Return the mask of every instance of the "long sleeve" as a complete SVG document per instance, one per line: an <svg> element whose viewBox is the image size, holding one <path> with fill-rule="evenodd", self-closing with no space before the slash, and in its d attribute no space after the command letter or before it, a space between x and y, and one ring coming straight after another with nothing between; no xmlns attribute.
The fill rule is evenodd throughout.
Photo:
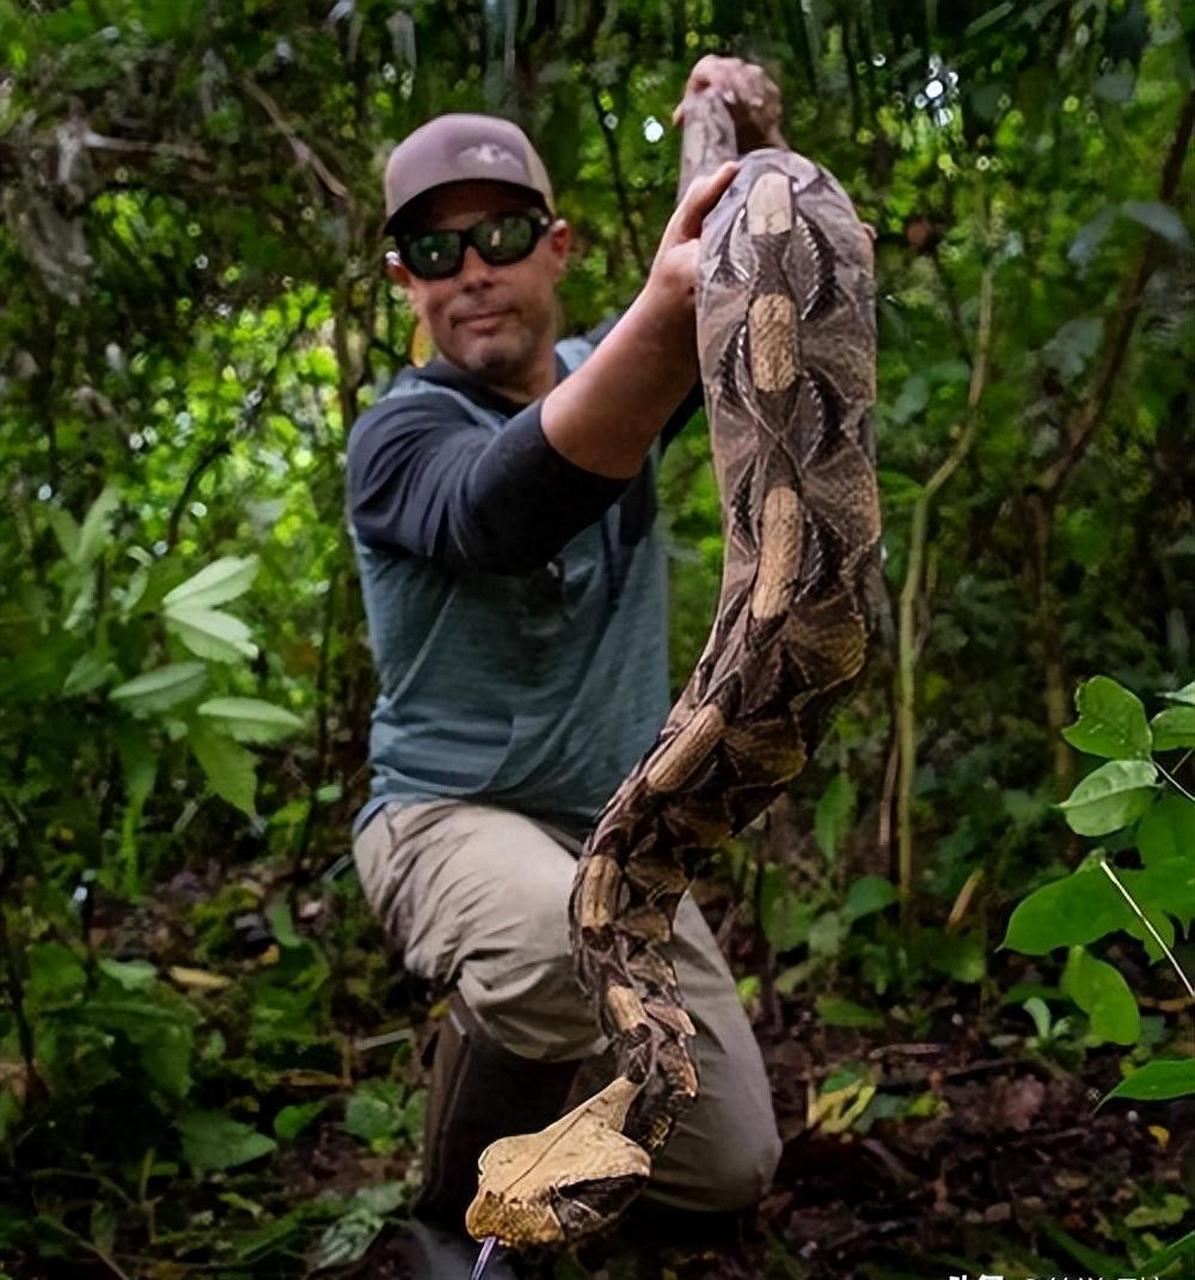
<svg viewBox="0 0 1195 1280"><path fill-rule="evenodd" d="M509 573L527 571L549 561L571 537L598 519L630 482L598 476L574 465L551 448L541 429L539 400L513 416L498 434L469 422L451 396L431 394L413 399L384 400L362 415L352 430L348 451L348 510L359 538L369 546L441 559L451 566Z"/></svg>

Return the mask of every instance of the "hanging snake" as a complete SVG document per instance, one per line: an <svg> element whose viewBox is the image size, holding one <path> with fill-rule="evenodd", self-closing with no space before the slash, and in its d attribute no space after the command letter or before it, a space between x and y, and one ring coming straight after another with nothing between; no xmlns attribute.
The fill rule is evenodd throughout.
<svg viewBox="0 0 1195 1280"><path fill-rule="evenodd" d="M696 296L697 341L722 512L725 553L718 609L705 651L656 740L603 810L582 851L569 906L576 969L616 1050L617 1071L609 1086L539 1133L501 1139L481 1154L479 1190L465 1217L469 1234L515 1247L571 1243L609 1225L641 1189L679 1114L697 1097L699 1082L688 1040L695 1034L667 951L676 906L707 851L759 815L804 767L836 706L864 666L875 610L879 563L880 513L869 412L875 397L874 284L871 239L839 184L827 171L794 151L770 148L747 153L731 185L702 225ZM681 190L693 176L701 140L734 134L725 105L708 95L687 116Z"/></svg>

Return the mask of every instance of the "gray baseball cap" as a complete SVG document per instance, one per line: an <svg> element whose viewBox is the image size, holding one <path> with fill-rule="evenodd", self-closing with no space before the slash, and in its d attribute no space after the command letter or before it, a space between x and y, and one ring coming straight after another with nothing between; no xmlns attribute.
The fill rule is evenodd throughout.
<svg viewBox="0 0 1195 1280"><path fill-rule="evenodd" d="M392 235L399 229L404 209L417 197L433 188L450 183L469 180L493 180L524 187L537 196L549 214L555 215L552 191L546 168L524 131L514 123L496 116L468 113L450 113L436 117L413 131L393 150L387 162L384 180L386 221L383 234Z"/></svg>

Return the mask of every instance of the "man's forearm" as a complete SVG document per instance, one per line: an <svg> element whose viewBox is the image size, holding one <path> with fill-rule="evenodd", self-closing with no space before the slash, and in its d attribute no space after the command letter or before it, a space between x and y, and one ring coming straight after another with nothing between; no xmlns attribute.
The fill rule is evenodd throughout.
<svg viewBox="0 0 1195 1280"><path fill-rule="evenodd" d="M682 187L677 208L665 230L646 286L585 364L548 394L542 405L541 427L550 445L569 462L601 476L626 480L637 474L652 443L699 378L694 303L702 221L732 181L736 166L727 164L711 175L699 174ZM712 151L694 148L691 157L712 158ZM687 155L681 167L688 170L691 162ZM719 146L710 132L710 147Z"/></svg>
<svg viewBox="0 0 1195 1280"><path fill-rule="evenodd" d="M583 365L552 390L543 401L541 420L544 435L555 450L575 465L602 476L627 480L638 473L651 444L697 380L699 371L692 316L667 303L658 287L649 282Z"/></svg>

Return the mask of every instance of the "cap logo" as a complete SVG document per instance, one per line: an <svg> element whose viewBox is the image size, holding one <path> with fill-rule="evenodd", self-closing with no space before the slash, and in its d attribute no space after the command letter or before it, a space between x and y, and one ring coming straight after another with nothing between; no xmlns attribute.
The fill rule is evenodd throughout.
<svg viewBox="0 0 1195 1280"><path fill-rule="evenodd" d="M513 162L518 163L518 158L508 149L492 142L487 141L463 149L460 153L461 159L475 158L483 164L494 165L504 162Z"/></svg>

